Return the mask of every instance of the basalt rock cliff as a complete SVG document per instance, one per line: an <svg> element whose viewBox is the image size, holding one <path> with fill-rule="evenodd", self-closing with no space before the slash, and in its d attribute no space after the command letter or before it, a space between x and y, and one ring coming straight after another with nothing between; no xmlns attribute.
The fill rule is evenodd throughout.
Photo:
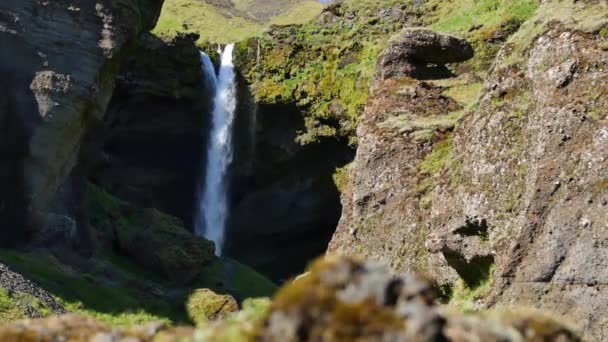
<svg viewBox="0 0 608 342"><path fill-rule="evenodd" d="M7 0L0 7L0 67L2 100L0 106L0 219L2 230L1 244L5 246L39 237L45 230L63 226L63 236L78 235L83 244L90 244L90 235L78 197L82 197L82 175L76 166L83 138L91 124L102 119L114 88L115 79L127 51L139 34L151 30L159 16L162 0L138 1L19 1Z"/></svg>
<svg viewBox="0 0 608 342"><path fill-rule="evenodd" d="M451 79L434 73L418 73L412 55L426 66L458 61L458 57L470 57L462 42L456 56L449 52L452 38L422 39L428 34L418 31L405 31L393 39L382 57L367 105L357 131L359 145L347 188L342 197L344 209L340 223L328 251L367 256L385 261L396 271L419 269L435 276L442 285L448 300L466 296L473 299L475 308L508 307L516 303L553 310L576 322L590 340L606 340L607 323L603 315L607 307L605 267L608 211L607 160L608 127L607 122L608 59L607 44L608 6L602 1L544 1L530 20L526 22L505 42L488 72L480 96L467 108L460 107L448 90L456 84L468 84L475 75L465 68L453 66ZM428 49L437 51L444 60L434 60Z"/></svg>

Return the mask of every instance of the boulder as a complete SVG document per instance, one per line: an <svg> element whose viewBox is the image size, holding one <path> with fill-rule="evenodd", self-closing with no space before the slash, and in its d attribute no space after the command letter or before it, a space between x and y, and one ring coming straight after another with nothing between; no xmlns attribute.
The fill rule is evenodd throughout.
<svg viewBox="0 0 608 342"><path fill-rule="evenodd" d="M220 295L208 289L196 289L190 296L186 304L187 311L190 319L198 325L211 321L225 318L230 314L240 310L236 301L231 295Z"/></svg>
<svg viewBox="0 0 608 342"><path fill-rule="evenodd" d="M471 45L465 40L450 36L441 34L428 30L416 29L418 30L406 29L389 40L387 49L380 56L379 62L380 78L387 78L397 76L418 76L428 69L428 65L432 64L440 66L450 63L457 63L466 61L474 56L474 51Z"/></svg>
<svg viewBox="0 0 608 342"><path fill-rule="evenodd" d="M94 185L89 185L89 194L91 205L91 222L96 228L112 238L114 243L122 253L129 255L137 262L146 268L160 272L166 277L177 282L186 283L194 279L202 270L203 266L215 259L213 242L196 236L184 228L181 220L151 208L141 209L114 197Z"/></svg>
<svg viewBox="0 0 608 342"><path fill-rule="evenodd" d="M470 315L443 313L436 304L437 292L434 281L423 275L409 274L393 275L383 266L375 262L346 257L331 256L312 264L307 273L281 289L274 299L268 316L258 334L258 341L326 341L360 340L373 341L527 341L547 340L556 341L581 341L567 326L541 313L524 311Z"/></svg>

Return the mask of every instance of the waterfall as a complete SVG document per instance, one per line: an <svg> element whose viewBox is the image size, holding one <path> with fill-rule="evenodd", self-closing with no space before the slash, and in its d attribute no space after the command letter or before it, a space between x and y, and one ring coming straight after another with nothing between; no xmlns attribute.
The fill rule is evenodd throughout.
<svg viewBox="0 0 608 342"><path fill-rule="evenodd" d="M216 246L216 254L221 256L223 247L225 228L228 212L227 188L228 184L228 169L233 157L232 142L232 130L237 101L234 68L232 58L234 43L225 47L221 54L221 64L218 77L215 77L215 70L207 54L201 53L201 62L204 68L205 81L214 89L212 114L209 138L207 145L207 160L204 181L201 185L198 202L198 212L195 224L195 231L197 235L201 235L214 242Z"/></svg>
<svg viewBox="0 0 608 342"><path fill-rule="evenodd" d="M217 78L215 68L209 56L205 53L201 51L200 54L200 59L203 71L203 77L208 89L212 91L212 96L214 95L215 89L217 86Z"/></svg>

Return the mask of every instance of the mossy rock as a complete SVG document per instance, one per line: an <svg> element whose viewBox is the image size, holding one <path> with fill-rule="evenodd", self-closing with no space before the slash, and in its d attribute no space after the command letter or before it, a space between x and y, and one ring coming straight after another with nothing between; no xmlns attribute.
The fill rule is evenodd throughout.
<svg viewBox="0 0 608 342"><path fill-rule="evenodd" d="M220 295L208 289L197 289L192 293L188 299L186 306L188 314L191 320L198 325L201 325L209 321L217 320L226 318L229 314L236 312L239 310L236 300L231 295Z"/></svg>
<svg viewBox="0 0 608 342"><path fill-rule="evenodd" d="M149 269L157 271L173 281L184 283L191 281L201 272L202 267L215 259L213 242L195 236L185 228L179 219L150 208L142 209L120 200L114 197L91 183L88 190L91 210L91 222L95 227L113 238L121 251L130 256L140 264Z"/></svg>

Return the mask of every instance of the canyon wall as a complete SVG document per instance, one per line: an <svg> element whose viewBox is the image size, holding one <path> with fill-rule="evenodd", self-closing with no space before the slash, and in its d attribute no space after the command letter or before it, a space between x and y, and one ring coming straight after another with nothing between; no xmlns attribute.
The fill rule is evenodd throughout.
<svg viewBox="0 0 608 342"><path fill-rule="evenodd" d="M2 246L28 240L48 229L76 230L86 238L86 223L74 221L79 216L78 205L73 205L70 199L77 195L80 181L68 178L77 162L81 143L91 123L101 121L113 91L115 78L126 51L137 36L153 27L159 15L162 0L130 1L54 1L50 2L9 0L0 4L0 71L3 95L0 105L0 218L2 224ZM59 190L62 186L66 193L77 193L63 196ZM80 178L76 170L74 177Z"/></svg>
<svg viewBox="0 0 608 342"><path fill-rule="evenodd" d="M359 146L347 189L342 198L344 209L340 223L328 251L371 257L385 261L396 271L419 269L439 279L446 301L456 302L466 296L476 308L527 305L551 310L572 320L589 340L607 339L608 323L603 316L608 306L605 271L608 192L606 173L608 133L607 118L608 65L607 6L602 1L544 1L531 19L524 23L504 44L486 77L480 97L464 109L454 103L454 87L475 82L468 70L454 66L456 77L446 78L413 72L417 59L405 54L415 48L442 47L443 40L419 40L410 30L393 39L381 59L364 115L357 131Z"/></svg>

